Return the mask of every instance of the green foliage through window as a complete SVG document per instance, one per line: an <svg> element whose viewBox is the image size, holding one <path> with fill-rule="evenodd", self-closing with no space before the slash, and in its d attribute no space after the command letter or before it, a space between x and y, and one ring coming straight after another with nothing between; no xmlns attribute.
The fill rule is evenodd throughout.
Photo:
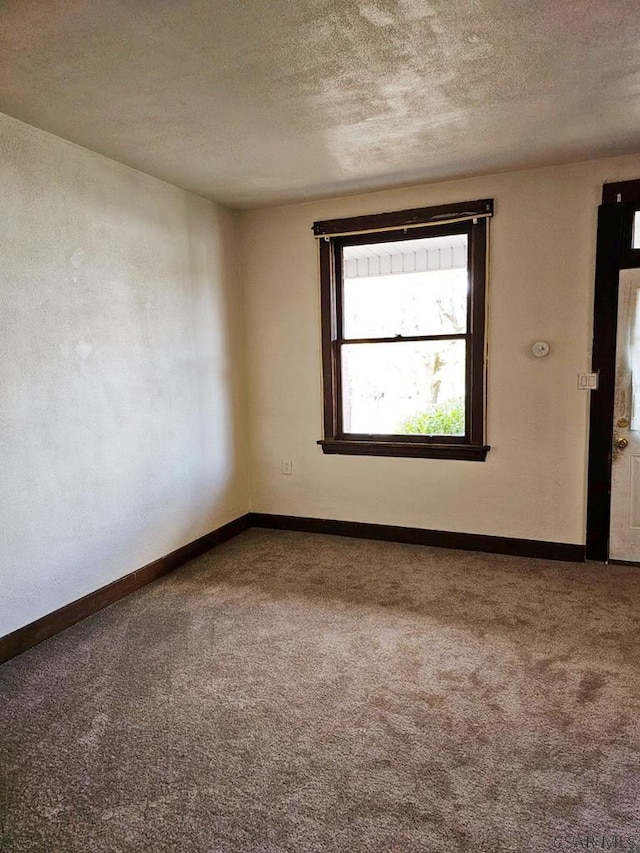
<svg viewBox="0 0 640 853"><path fill-rule="evenodd" d="M435 435L465 435L465 419L464 402L462 398L449 400L441 405L435 405L427 411L420 412L404 420L398 430L398 434Z"/></svg>

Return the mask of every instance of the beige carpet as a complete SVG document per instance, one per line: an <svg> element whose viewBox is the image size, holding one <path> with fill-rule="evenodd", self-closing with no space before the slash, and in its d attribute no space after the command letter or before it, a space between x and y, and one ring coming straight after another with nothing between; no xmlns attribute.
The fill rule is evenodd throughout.
<svg viewBox="0 0 640 853"><path fill-rule="evenodd" d="M348 851L352 853L575 850L617 836L640 851L640 571L631 568L567 564L307 534L252 530L0 668L0 850L4 853L131 853L140 851L192 853Z"/></svg>

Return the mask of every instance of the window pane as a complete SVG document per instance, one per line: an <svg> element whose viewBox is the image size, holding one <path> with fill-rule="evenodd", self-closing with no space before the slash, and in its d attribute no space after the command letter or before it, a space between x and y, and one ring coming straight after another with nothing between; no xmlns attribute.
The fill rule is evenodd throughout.
<svg viewBox="0 0 640 853"><path fill-rule="evenodd" d="M346 344L342 346L342 372L343 428L345 433L386 434L465 435L465 340L361 344Z"/></svg>
<svg viewBox="0 0 640 853"><path fill-rule="evenodd" d="M632 249L640 249L640 211L636 211L634 214L633 228L632 243Z"/></svg>
<svg viewBox="0 0 640 853"><path fill-rule="evenodd" d="M466 234L454 234L450 236L343 247L343 284L344 334L345 338L386 337L465 333L467 324L467 295L468 283Z"/></svg>

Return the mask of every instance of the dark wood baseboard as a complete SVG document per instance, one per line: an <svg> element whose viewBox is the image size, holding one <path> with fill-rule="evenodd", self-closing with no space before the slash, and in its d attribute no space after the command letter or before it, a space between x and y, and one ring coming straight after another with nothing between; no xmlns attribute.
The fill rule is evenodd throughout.
<svg viewBox="0 0 640 853"><path fill-rule="evenodd" d="M215 530L155 561L5 636L0 638L0 663L5 662L59 632L106 607L149 583L178 568L190 560L205 553L214 547L247 530L250 526L249 515L247 514Z"/></svg>
<svg viewBox="0 0 640 853"><path fill-rule="evenodd" d="M252 527L308 532L432 546L443 548L478 551L516 556L535 557L562 561L583 562L585 558L585 547L579 544L561 543L483 535L347 521L256 513L249 513L249 522Z"/></svg>
<svg viewBox="0 0 640 853"><path fill-rule="evenodd" d="M0 663L7 661L52 636L181 566L190 560L252 527L307 532L440 547L566 561L582 562L585 558L585 547L581 545L442 531L386 525L260 513L249 513L157 560L5 636L0 638Z"/></svg>

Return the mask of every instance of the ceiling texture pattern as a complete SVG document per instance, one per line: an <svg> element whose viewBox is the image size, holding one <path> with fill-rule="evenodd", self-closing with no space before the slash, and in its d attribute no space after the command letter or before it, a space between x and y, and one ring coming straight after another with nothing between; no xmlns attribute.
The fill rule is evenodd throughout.
<svg viewBox="0 0 640 853"><path fill-rule="evenodd" d="M175 184L234 207L245 208L496 171L640 152L640 6L637 0L179 0L0 0L0 111Z"/></svg>

